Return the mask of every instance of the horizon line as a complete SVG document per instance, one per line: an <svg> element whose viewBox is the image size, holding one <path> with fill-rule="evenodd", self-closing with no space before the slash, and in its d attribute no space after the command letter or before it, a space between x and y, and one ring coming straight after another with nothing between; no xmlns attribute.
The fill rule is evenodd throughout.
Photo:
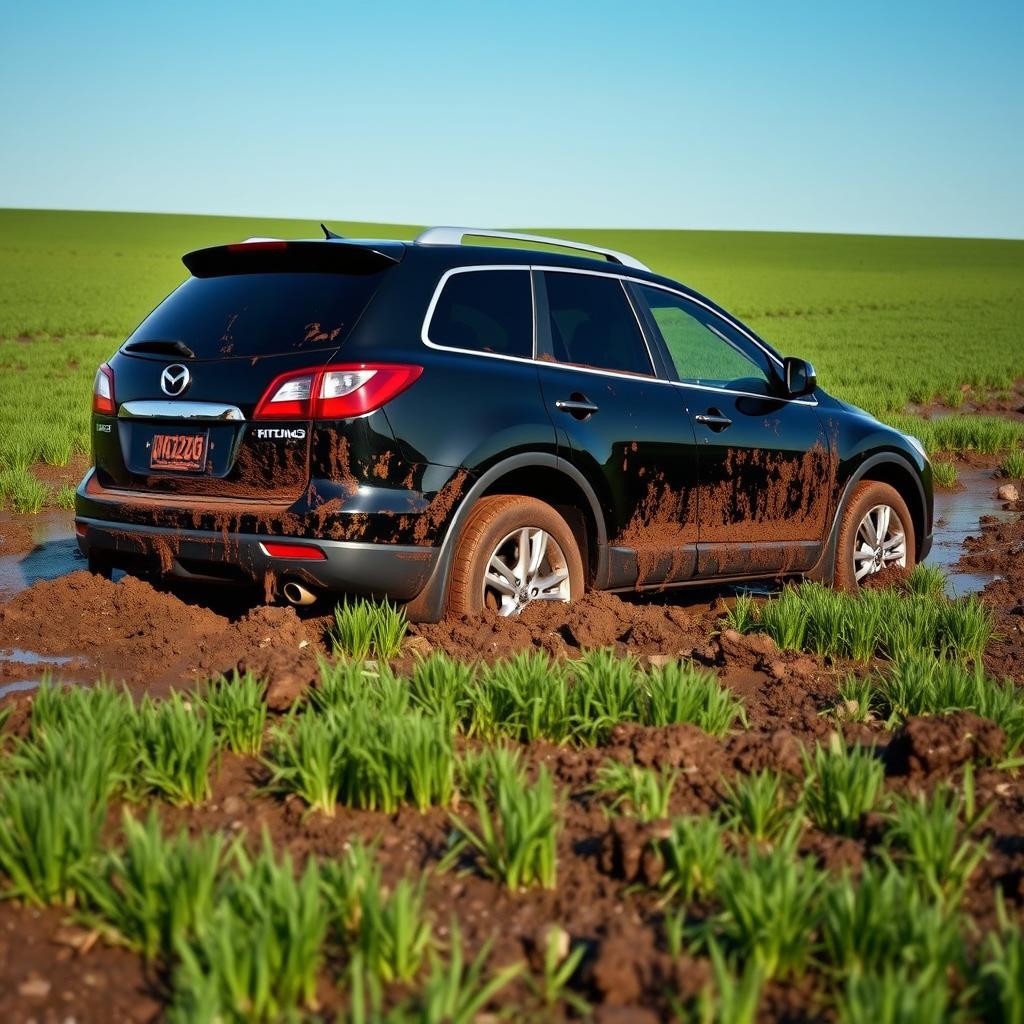
<svg viewBox="0 0 1024 1024"><path fill-rule="evenodd" d="M563 224L548 226L502 226L478 225L456 225L493 230L534 231L641 232L780 235L785 234L842 237L922 239L964 241L1024 242L1023 236L976 235L954 235L937 233L903 234L896 232L868 232L829 230L746 228L674 227L623 226L619 227ZM130 216L162 216L203 217L213 219L307 221L317 225L330 223L361 224L402 228L425 228L431 226L428 222L415 223L399 221L352 219L339 216L323 217L284 216L267 214L216 213L175 210L124 210L104 208L75 207L0 206L0 212L9 211L45 213L85 213Z"/></svg>

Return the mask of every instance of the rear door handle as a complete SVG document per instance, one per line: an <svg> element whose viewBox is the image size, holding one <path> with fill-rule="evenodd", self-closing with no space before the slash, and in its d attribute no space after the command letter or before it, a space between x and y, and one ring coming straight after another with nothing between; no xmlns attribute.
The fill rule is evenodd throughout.
<svg viewBox="0 0 1024 1024"><path fill-rule="evenodd" d="M703 414L699 414L694 417L696 422L700 423L717 432L723 430L732 425L732 420L723 414L716 408L712 408Z"/></svg>
<svg viewBox="0 0 1024 1024"><path fill-rule="evenodd" d="M569 399L557 400L555 404L556 408L573 416L578 419L585 419L599 410L598 406L589 400L585 394L576 392L571 395Z"/></svg>

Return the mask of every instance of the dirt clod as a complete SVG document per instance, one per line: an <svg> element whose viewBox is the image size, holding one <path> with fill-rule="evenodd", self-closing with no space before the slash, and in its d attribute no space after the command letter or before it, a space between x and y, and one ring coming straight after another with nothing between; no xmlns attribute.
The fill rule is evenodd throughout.
<svg viewBox="0 0 1024 1024"><path fill-rule="evenodd" d="M886 759L890 773L909 775L928 775L938 772L948 773L968 762L992 763L1001 759L1005 751L1006 735L998 725L971 712L960 711L951 714L910 718L895 734L887 749Z"/></svg>

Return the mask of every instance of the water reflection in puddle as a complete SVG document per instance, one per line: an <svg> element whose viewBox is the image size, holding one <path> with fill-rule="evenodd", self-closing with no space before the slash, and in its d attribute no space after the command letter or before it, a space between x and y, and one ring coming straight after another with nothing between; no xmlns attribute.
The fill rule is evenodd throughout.
<svg viewBox="0 0 1024 1024"><path fill-rule="evenodd" d="M935 512L934 541L928 562L942 568L947 574L947 595L954 597L980 591L990 582L998 577L994 574L963 572L954 569L964 551L964 541L969 536L976 536L981 532L980 519L986 516L1004 522L1014 520L1016 513L1005 510L996 495L998 483L993 477L990 469L961 468L958 476L964 488L957 491L935 491Z"/></svg>
<svg viewBox="0 0 1024 1024"><path fill-rule="evenodd" d="M12 648L0 651L0 662L24 667L27 672L35 666L46 666L41 675L35 678L28 678L0 683L0 699L12 693L29 691L37 689L51 667L65 666L77 660L70 656L48 655L38 652L21 648Z"/></svg>
<svg viewBox="0 0 1024 1024"><path fill-rule="evenodd" d="M42 512L31 520L34 548L27 552L0 556L0 594L6 597L28 588L40 580L51 580L85 567L85 559L78 550L74 533L72 513L60 511Z"/></svg>
<svg viewBox="0 0 1024 1024"><path fill-rule="evenodd" d="M7 683L0 685L0 700L12 693L33 691L38 688L41 682L38 678L33 680L23 680Z"/></svg>
<svg viewBox="0 0 1024 1024"><path fill-rule="evenodd" d="M0 661L31 665L45 664L52 665L64 665L74 661L72 657L68 656L46 655L34 651L18 648L0 651Z"/></svg>

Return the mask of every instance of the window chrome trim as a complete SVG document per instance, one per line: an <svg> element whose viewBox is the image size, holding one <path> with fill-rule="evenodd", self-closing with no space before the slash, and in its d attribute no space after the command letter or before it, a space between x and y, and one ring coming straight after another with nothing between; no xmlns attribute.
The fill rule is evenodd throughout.
<svg viewBox="0 0 1024 1024"><path fill-rule="evenodd" d="M536 364L537 336L536 313L534 309L534 357L530 358L448 346L432 341L429 337L429 325L444 286L449 278L458 273L500 270L510 270L570 273L612 278L640 286L656 288L700 306L738 331L782 369L783 361L738 323L709 304L681 290L626 274L609 271L531 264L474 264L451 268L444 272L436 285L421 326L421 341L429 348L444 352L454 352L485 358L532 364ZM647 376L544 360L543 366L634 381L644 381L700 390L720 394L727 394L815 407L819 404L814 396L791 398L673 380L654 374ZM647 345L646 334L640 324L642 335Z"/></svg>
<svg viewBox="0 0 1024 1024"><path fill-rule="evenodd" d="M118 411L118 418L135 419L184 419L234 421L245 421L245 416L237 406L227 404L189 401L138 400L123 402Z"/></svg>
<svg viewBox="0 0 1024 1024"><path fill-rule="evenodd" d="M528 265L510 264L495 264L493 265L476 265L451 268L443 273L435 289L425 315L421 329L421 340L427 347L440 351L456 352L471 355L517 362L533 363L537 347L535 305L531 269ZM429 327L444 287L448 280L455 274L469 272L487 272L496 270L517 271L527 273L530 285L531 307L531 357L515 356L447 345L430 340Z"/></svg>

